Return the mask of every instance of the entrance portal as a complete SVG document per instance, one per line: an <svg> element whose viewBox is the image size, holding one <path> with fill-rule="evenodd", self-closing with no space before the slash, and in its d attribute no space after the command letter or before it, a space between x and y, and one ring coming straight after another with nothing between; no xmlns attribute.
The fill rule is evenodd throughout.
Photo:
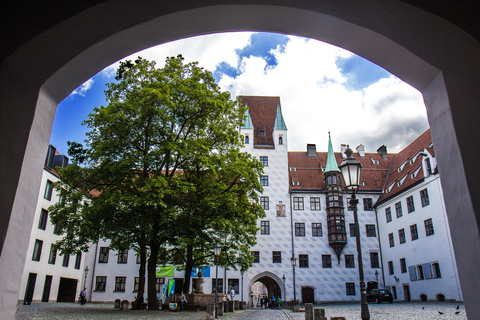
<svg viewBox="0 0 480 320"><path fill-rule="evenodd" d="M314 303L314 288L312 287L302 287L302 298L303 304L308 303Z"/></svg>
<svg viewBox="0 0 480 320"><path fill-rule="evenodd" d="M249 285L249 296L251 300L249 301L249 305L257 305L259 297L265 295L267 298L268 303L268 307L275 307L276 303L272 303L272 297L275 297L275 302L280 297L285 302L284 291L284 285L280 277L275 274L271 272L264 272L259 274L258 274L251 279ZM264 285L266 289L266 293L254 293L252 288L258 287L253 285L259 282Z"/></svg>
<svg viewBox="0 0 480 320"><path fill-rule="evenodd" d="M58 291L57 302L75 302L75 300L77 285L78 280L76 279L64 278L60 278L59 288Z"/></svg>

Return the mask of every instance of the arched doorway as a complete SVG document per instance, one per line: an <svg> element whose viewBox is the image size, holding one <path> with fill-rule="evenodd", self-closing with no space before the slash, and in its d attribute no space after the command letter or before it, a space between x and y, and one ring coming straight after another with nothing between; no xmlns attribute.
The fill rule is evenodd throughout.
<svg viewBox="0 0 480 320"><path fill-rule="evenodd" d="M283 284L282 279L272 272L266 271L253 276L249 283L249 289L250 293L249 295L250 299L255 299L254 294L252 294L252 288L254 284L259 282L264 285L266 289L266 293L262 293L261 296L266 295L268 302L268 306L272 308L272 295L276 299L281 296L282 301L285 301L285 293ZM249 301L249 305L256 305L259 301L253 301Z"/></svg>
<svg viewBox="0 0 480 320"><path fill-rule="evenodd" d="M106 66L127 55L153 45L184 37L215 32L243 30L268 31L302 35L331 43L356 53L383 67L422 92L425 100L442 177L442 182L463 293L468 313L477 314L480 308L473 297L477 296L480 285L480 276L472 266L480 264L479 216L480 212L480 198L471 196L480 193L480 169L476 164L480 151L471 145L480 139L479 121L480 112L477 106L480 96L477 71L480 67L480 44L476 39L458 27L432 13L401 1L361 2L340 3L334 0L277 1L259 0L254 5L242 0L213 0L205 4L189 1L179 1L175 3L147 2L136 5L128 1L107 1L80 3L61 16L63 20L47 22L20 38L11 48L2 57L0 73L0 162L5 169L0 172L0 216L4 222L0 226L0 266L2 281L0 304L0 316L12 319L19 290L22 268L9 268L10 265L22 266L25 260L29 234L33 221L34 202L40 185L40 172L57 104L79 85ZM41 12L32 11L32 15L44 17ZM50 12L52 7L44 7L45 12ZM21 15L29 15L22 10Z"/></svg>

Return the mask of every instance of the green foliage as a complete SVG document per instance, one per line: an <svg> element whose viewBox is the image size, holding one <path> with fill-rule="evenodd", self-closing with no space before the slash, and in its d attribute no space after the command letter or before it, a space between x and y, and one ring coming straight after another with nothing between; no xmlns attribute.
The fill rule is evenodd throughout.
<svg viewBox="0 0 480 320"><path fill-rule="evenodd" d="M247 268L252 264L249 249L256 241L256 220L265 214L258 204L258 193L263 191L258 181L264 167L249 154L240 152L242 142L238 131L244 112L238 101L231 100L228 92L221 92L212 75L195 63L184 64L182 56L167 58L165 68L155 68L155 62L142 59L121 62L117 72L117 83L109 83L105 93L108 105L95 108L84 123L89 129L86 149L78 143L69 143L69 153L76 164L60 171L61 181L54 187L62 193L64 201L51 207L52 221L60 223L65 236L57 245L65 253L87 249L87 242L110 239L112 248L124 250L131 248L139 250L143 244L150 249L149 264L156 264L183 256L187 269L212 263L212 248L216 241L226 244L221 263L232 268ZM149 281L155 281L155 275L149 274ZM156 303L156 299L151 298L148 303Z"/></svg>

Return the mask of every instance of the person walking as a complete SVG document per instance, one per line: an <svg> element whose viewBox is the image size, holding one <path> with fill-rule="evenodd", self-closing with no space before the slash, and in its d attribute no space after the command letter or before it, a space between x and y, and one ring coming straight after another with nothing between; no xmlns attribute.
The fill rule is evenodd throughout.
<svg viewBox="0 0 480 320"><path fill-rule="evenodd" d="M260 299L261 309L263 309L264 303L264 299L262 296Z"/></svg>
<svg viewBox="0 0 480 320"><path fill-rule="evenodd" d="M275 297L275 296L272 295L271 302L271 308L274 308L275 306L275 300L276 302Z"/></svg>
<svg viewBox="0 0 480 320"><path fill-rule="evenodd" d="M184 296L183 291L180 296L180 309L182 313L183 311L184 305L186 302L187 301L185 295Z"/></svg>
<svg viewBox="0 0 480 320"><path fill-rule="evenodd" d="M277 305L278 309L281 309L281 304L282 300L279 296L277 299Z"/></svg>
<svg viewBox="0 0 480 320"><path fill-rule="evenodd" d="M86 303L86 288L85 288L81 291L80 296L81 300L80 298L81 305L87 304Z"/></svg>
<svg viewBox="0 0 480 320"><path fill-rule="evenodd" d="M231 287L230 296L231 296L231 300L234 301L235 293L235 291L233 287Z"/></svg>

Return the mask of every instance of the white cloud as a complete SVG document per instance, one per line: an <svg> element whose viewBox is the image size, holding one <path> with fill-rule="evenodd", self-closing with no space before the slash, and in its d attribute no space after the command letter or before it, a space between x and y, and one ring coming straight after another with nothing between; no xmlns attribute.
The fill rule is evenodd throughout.
<svg viewBox="0 0 480 320"><path fill-rule="evenodd" d="M94 80L91 78L84 83L72 92L71 95L79 95L84 97L89 89L93 86Z"/></svg>

